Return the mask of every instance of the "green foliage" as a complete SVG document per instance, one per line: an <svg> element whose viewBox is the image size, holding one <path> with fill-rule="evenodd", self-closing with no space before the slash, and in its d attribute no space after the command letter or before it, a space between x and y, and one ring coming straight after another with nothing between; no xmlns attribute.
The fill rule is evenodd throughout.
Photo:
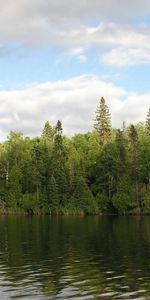
<svg viewBox="0 0 150 300"><path fill-rule="evenodd" d="M49 209L49 211L50 213L55 212L58 210L59 204L59 200L58 187L54 176L52 175L49 179L48 190L47 188L48 196L47 202Z"/></svg>
<svg viewBox="0 0 150 300"><path fill-rule="evenodd" d="M116 189L117 179L117 158L118 154L116 145L114 143L110 143L105 146L99 155L95 164L93 167L91 180L93 181L93 191L95 194L100 193L107 195L107 196L110 202L112 197L112 196Z"/></svg>
<svg viewBox="0 0 150 300"><path fill-rule="evenodd" d="M24 194L22 197L21 208L25 213L34 214L32 213L37 213L39 210L39 203L37 199L37 195L36 194L32 194L28 193L29 194Z"/></svg>
<svg viewBox="0 0 150 300"><path fill-rule="evenodd" d="M9 178L8 183L7 202L6 202L8 207L15 208L20 206L22 194L21 193L21 172L18 166L16 165L14 165L11 169L9 173Z"/></svg>
<svg viewBox="0 0 150 300"><path fill-rule="evenodd" d="M67 162L67 155L65 147L63 142L62 131L62 125L60 121L58 121L56 127L56 134L54 140L53 151L52 149L51 164L52 171L51 173L54 177L56 182L57 188L58 197L60 206L64 206L66 204L68 196L67 191L68 193L68 176L66 164Z"/></svg>
<svg viewBox="0 0 150 300"><path fill-rule="evenodd" d="M82 176L78 178L76 178L73 195L72 196L73 202L76 208L83 210L85 213L89 213L95 211L96 211L96 203L92 194L84 178Z"/></svg>
<svg viewBox="0 0 150 300"><path fill-rule="evenodd" d="M73 137L64 137L62 123L58 120L56 126L52 127L47 120L45 124L41 137L31 138L25 137L19 132L11 131L6 142L0 144L0 211L20 211L28 213L46 213L50 214L63 213L77 213L81 214L104 213L115 213L122 214L134 212L150 212L150 137L148 133L149 123L149 112L146 121L146 127L141 122L136 125L124 126L123 130L111 129L110 114L104 98L102 98L98 107L96 115L95 130L84 134L77 134Z"/></svg>
<svg viewBox="0 0 150 300"><path fill-rule="evenodd" d="M146 189L148 190L145 190L143 199L145 210L146 211L150 212L150 188Z"/></svg>
<svg viewBox="0 0 150 300"><path fill-rule="evenodd" d="M130 127L129 135L131 146L133 153L135 151L138 143L138 134L136 129L134 125L132 124Z"/></svg>
<svg viewBox="0 0 150 300"><path fill-rule="evenodd" d="M128 176L127 175L122 178L122 180L118 183L117 192L113 195L112 202L113 206L115 207L119 214L124 214L133 207L134 207L135 203L133 202L134 196L133 185L132 187L131 182Z"/></svg>
<svg viewBox="0 0 150 300"><path fill-rule="evenodd" d="M97 193L96 197L96 201L99 209L101 213L102 212L107 212L109 209L109 203L110 205L108 197L106 194L102 193L98 192L100 193Z"/></svg>

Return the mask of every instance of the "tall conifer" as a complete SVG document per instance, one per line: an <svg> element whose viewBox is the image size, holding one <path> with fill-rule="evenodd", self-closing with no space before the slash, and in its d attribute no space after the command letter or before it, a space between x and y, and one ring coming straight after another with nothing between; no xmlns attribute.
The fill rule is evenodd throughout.
<svg viewBox="0 0 150 300"><path fill-rule="evenodd" d="M150 135L150 107L147 115L146 124L146 132L149 137Z"/></svg>
<svg viewBox="0 0 150 300"><path fill-rule="evenodd" d="M55 131L53 127L52 127L48 121L47 120L44 126L42 134L42 138L43 138L50 141L53 140L54 135Z"/></svg>
<svg viewBox="0 0 150 300"><path fill-rule="evenodd" d="M99 104L96 111L96 115L94 127L97 131L99 134L99 141L102 146L108 143L109 140L111 136L111 118L108 107L106 103L104 98L102 97L100 100Z"/></svg>

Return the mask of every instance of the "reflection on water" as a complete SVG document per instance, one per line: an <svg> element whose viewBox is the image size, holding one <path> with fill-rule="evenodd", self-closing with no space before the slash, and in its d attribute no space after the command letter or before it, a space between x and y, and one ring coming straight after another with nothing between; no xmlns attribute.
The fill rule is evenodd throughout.
<svg viewBox="0 0 150 300"><path fill-rule="evenodd" d="M12 216L6 217L0 216L0 299L74 299L78 300L91 299L141 299L150 299L150 217L124 217L120 218L114 217L48 217L50 216L18 217Z"/></svg>

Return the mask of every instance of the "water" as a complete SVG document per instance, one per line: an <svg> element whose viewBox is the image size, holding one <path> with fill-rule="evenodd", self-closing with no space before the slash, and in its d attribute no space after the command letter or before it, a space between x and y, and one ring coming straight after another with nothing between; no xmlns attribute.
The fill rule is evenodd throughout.
<svg viewBox="0 0 150 300"><path fill-rule="evenodd" d="M38 216L31 217L13 216L6 217L0 216L0 299L62 299L82 300L91 299L122 299L126 300L131 299L150 299L150 217L88 217L60 217Z"/></svg>

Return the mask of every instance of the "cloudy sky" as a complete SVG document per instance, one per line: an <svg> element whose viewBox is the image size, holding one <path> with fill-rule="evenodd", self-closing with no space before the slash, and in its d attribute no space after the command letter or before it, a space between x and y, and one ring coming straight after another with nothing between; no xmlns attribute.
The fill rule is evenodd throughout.
<svg viewBox="0 0 150 300"><path fill-rule="evenodd" d="M120 127L123 120L127 123L143 121L150 106L150 0L144 0L61 0L0 0L0 125L0 139L5 139L10 130L18 130L27 135L36 135L40 134L46 120L50 121L53 126L59 118L62 122L65 134L71 135L78 132L85 132L92 129L94 114L101 96L105 97L111 113L113 126Z"/></svg>

